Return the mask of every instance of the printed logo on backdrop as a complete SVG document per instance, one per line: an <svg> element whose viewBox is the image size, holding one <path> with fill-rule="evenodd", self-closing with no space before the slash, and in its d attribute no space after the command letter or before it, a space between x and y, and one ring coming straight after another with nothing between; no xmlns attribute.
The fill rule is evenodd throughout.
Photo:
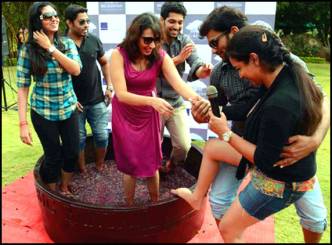
<svg viewBox="0 0 332 245"><path fill-rule="evenodd" d="M160 15L162 4L163 6L164 2L155 2L154 7L154 11L155 13Z"/></svg>
<svg viewBox="0 0 332 245"><path fill-rule="evenodd" d="M134 19L137 15L131 15L127 14L126 17L126 30L127 30Z"/></svg>
<svg viewBox="0 0 332 245"><path fill-rule="evenodd" d="M214 66L218 63L222 61L222 58L221 60L220 56L213 54L212 53L211 60L211 64L215 65Z"/></svg>
<svg viewBox="0 0 332 245"><path fill-rule="evenodd" d="M125 14L125 2L99 2L99 13L102 14Z"/></svg>
<svg viewBox="0 0 332 245"><path fill-rule="evenodd" d="M242 12L244 13L245 11L245 2L215 2L215 8L221 7L223 6L227 6L238 9Z"/></svg>
<svg viewBox="0 0 332 245"><path fill-rule="evenodd" d="M89 32L93 34L94 35L99 37L99 16L97 15L89 15L90 23L89 28Z"/></svg>
<svg viewBox="0 0 332 245"><path fill-rule="evenodd" d="M204 39L200 39L199 36L199 28L203 22L206 17L206 15L187 15L185 19L183 29L183 33L188 35L192 40L195 44L207 44L207 42L205 38Z"/></svg>
<svg viewBox="0 0 332 245"><path fill-rule="evenodd" d="M106 30L107 32L108 28L108 23L106 22L101 22L100 25L100 30L104 30L105 31Z"/></svg>
<svg viewBox="0 0 332 245"><path fill-rule="evenodd" d="M248 23L250 24L255 22L258 21L263 21L271 25L271 26L274 30L275 22L275 16L273 15L247 15L248 19Z"/></svg>

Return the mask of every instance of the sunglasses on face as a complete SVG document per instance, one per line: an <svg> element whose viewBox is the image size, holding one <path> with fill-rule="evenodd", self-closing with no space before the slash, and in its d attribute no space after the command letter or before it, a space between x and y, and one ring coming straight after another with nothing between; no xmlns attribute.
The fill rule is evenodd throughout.
<svg viewBox="0 0 332 245"><path fill-rule="evenodd" d="M57 12L46 12L40 15L40 20L51 20L52 18L53 17L58 18Z"/></svg>
<svg viewBox="0 0 332 245"><path fill-rule="evenodd" d="M160 42L160 38L159 37L153 38L155 37L142 37L144 44L148 45L152 43L153 42L158 43Z"/></svg>
<svg viewBox="0 0 332 245"><path fill-rule="evenodd" d="M86 23L89 24L90 22L90 20L88 19L82 19L80 20L79 21L79 25L82 26Z"/></svg>
<svg viewBox="0 0 332 245"><path fill-rule="evenodd" d="M225 33L221 33L219 34L215 37L211 39L208 43L208 44L212 49L216 49L218 45L219 39L223 36L227 34Z"/></svg>

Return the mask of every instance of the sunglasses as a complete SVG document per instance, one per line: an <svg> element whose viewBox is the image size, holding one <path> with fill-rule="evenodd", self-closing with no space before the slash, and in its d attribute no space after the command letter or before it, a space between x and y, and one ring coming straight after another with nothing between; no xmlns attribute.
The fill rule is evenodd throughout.
<svg viewBox="0 0 332 245"><path fill-rule="evenodd" d="M40 20L48 20L52 19L52 17L58 18L58 16L57 12L46 12L40 15Z"/></svg>
<svg viewBox="0 0 332 245"><path fill-rule="evenodd" d="M89 24L90 22L90 20L88 19L80 19L82 20L78 20L80 21L78 22L80 26L82 26L86 23Z"/></svg>
<svg viewBox="0 0 332 245"><path fill-rule="evenodd" d="M216 49L218 45L219 39L223 36L227 34L225 33L223 33L223 32L219 34L215 37L211 39L208 43L208 44L212 49Z"/></svg>
<svg viewBox="0 0 332 245"><path fill-rule="evenodd" d="M152 42L159 43L160 41L160 37L155 37L157 38L151 37L142 37L144 44L148 45L152 43Z"/></svg>

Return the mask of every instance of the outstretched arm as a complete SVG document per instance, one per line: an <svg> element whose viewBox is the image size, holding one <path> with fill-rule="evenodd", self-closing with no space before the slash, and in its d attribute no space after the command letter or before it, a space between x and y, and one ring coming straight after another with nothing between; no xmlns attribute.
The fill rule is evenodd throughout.
<svg viewBox="0 0 332 245"><path fill-rule="evenodd" d="M162 69L162 71L166 79L176 92L182 96L187 100L192 99L198 96L189 85L186 84L181 78L173 62L167 53L163 60Z"/></svg>

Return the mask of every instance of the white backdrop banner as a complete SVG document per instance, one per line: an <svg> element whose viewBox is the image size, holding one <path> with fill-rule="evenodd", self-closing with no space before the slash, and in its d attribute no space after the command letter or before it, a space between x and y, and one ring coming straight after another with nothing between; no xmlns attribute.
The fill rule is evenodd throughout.
<svg viewBox="0 0 332 245"><path fill-rule="evenodd" d="M89 31L100 38L108 56L116 46L122 41L131 22L136 16L144 12L150 12L155 13L158 18L160 17L160 11L161 7L164 2L87 2L88 12L90 20L90 27ZM252 23L259 20L266 22L274 28L275 22L276 2L182 2L187 10L187 15L184 22L183 33L188 34L195 44L199 55L205 62L210 63L214 65L221 60L218 56L213 55L206 39L199 39L199 33L198 29L206 17L214 8L226 5L241 10L248 18L248 22ZM215 134L208 129L206 124L199 124L194 121L190 113L190 103L186 102L188 110L188 119L190 122L190 128L192 139L201 139L205 140L211 137L215 137ZM197 93L206 98L206 88L209 84L209 78L188 83ZM183 78L185 82L190 68L187 64ZM105 86L105 81L102 82ZM165 133L168 134L167 129Z"/></svg>

